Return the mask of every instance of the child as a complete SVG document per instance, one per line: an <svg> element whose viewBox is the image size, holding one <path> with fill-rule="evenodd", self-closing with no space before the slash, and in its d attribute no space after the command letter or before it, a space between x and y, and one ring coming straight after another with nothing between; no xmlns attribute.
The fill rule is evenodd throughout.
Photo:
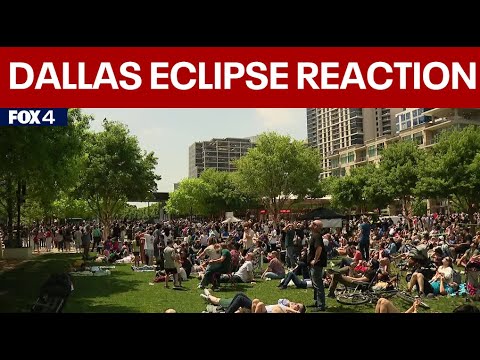
<svg viewBox="0 0 480 360"><path fill-rule="evenodd" d="M137 235L132 243L132 251L135 257L134 261L134 265L135 267L139 267L140 265L140 252L141 240L139 235Z"/></svg>

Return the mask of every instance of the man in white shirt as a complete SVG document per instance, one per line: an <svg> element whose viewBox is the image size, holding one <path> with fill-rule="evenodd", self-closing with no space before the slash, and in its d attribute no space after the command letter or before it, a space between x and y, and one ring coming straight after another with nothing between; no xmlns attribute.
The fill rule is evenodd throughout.
<svg viewBox="0 0 480 360"><path fill-rule="evenodd" d="M235 282L247 283L252 281L254 280L253 261L252 263L253 257L253 252L250 252L246 254L244 263L240 267L237 272L234 273L232 277L232 281Z"/></svg>
<svg viewBox="0 0 480 360"><path fill-rule="evenodd" d="M145 256L146 254L148 260L147 264L150 266L153 265L154 255L154 239L151 233L151 229L144 234L145 244Z"/></svg>
<svg viewBox="0 0 480 360"><path fill-rule="evenodd" d="M204 232L206 231L202 231L202 234L200 236L200 242L202 250L203 250L208 246L209 236Z"/></svg>

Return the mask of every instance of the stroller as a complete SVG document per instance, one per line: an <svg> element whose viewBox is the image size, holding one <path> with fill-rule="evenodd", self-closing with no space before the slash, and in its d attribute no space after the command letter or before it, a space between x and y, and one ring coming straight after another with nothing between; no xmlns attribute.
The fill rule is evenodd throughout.
<svg viewBox="0 0 480 360"><path fill-rule="evenodd" d="M41 287L39 296L31 309L31 313L61 313L68 297L73 290L73 284L70 275L67 273L56 273L51 275Z"/></svg>

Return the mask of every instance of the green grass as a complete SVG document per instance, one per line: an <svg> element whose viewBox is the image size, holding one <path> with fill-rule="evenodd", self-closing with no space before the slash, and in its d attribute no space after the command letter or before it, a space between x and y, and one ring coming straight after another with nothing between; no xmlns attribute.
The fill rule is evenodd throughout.
<svg viewBox="0 0 480 360"><path fill-rule="evenodd" d="M64 313L161 313L170 307L181 313L199 313L205 309L205 303L200 297L202 290L196 288L200 280L192 278L183 283L185 291L165 289L163 283L149 284L154 278L154 272L133 272L129 264L115 264L116 268L111 270L111 275L102 277L74 277L74 291L69 298L64 309ZM37 297L40 287L50 274L67 270L74 260L82 259L79 254L43 254L19 265L12 270L0 270L0 312L28 312ZM242 291L252 298L258 298L267 303L275 303L280 298L286 298L309 305L313 303L313 289L296 289L278 290L278 280L266 281L257 280L257 284L239 284L236 289L228 285L223 285L221 290L213 294L216 296L226 298L234 296L237 291ZM426 313L451 312L455 307L465 303L466 299L459 297L439 297L424 300L432 308L428 310L419 309L419 312ZM355 306L341 305L336 300L327 298L327 312L336 313L374 313L374 304ZM395 297L391 299L399 309L406 310L410 305Z"/></svg>

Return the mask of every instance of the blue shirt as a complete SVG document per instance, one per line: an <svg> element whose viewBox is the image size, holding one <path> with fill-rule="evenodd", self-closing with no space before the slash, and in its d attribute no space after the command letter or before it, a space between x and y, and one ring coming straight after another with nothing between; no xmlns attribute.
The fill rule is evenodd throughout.
<svg viewBox="0 0 480 360"><path fill-rule="evenodd" d="M368 243L370 235L371 227L369 223L363 223L358 227L360 227L361 233L360 242L363 243Z"/></svg>

